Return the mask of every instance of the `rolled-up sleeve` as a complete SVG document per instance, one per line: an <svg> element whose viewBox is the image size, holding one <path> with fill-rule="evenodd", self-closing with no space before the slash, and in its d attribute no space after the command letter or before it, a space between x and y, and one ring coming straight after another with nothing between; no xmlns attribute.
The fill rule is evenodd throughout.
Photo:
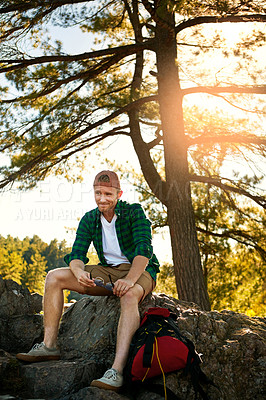
<svg viewBox="0 0 266 400"><path fill-rule="evenodd" d="M87 256L88 249L90 245L92 240L88 222L86 214L85 214L81 220L80 222L76 233L76 237L73 245L71 253L67 254L64 258L64 261L69 265L72 260L76 259L80 260L84 262L84 264L88 263L89 259Z"/></svg>
<svg viewBox="0 0 266 400"><path fill-rule="evenodd" d="M135 249L134 250L134 256L141 255L149 259L152 257L153 253L152 241L151 230L151 222L147 218L140 204L135 204L134 210L132 210L131 214L132 232Z"/></svg>

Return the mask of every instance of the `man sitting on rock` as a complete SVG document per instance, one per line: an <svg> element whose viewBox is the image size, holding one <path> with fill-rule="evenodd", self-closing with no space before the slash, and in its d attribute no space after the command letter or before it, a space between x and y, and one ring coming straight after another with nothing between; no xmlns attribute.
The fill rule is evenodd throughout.
<svg viewBox="0 0 266 400"><path fill-rule="evenodd" d="M97 207L84 215L79 224L76 234L76 238L71 253L65 256L65 260L69 267L50 270L46 277L44 299L44 342L36 345L27 353L16 354L18 359L30 362L56 360L60 358L59 350L56 346L59 324L64 304L64 297L63 293L64 289L95 296L115 295L119 297L121 309L117 332L116 353L112 368L106 371L102 378L93 381L90 385L111 390L118 391L123 384L123 370L125 366L132 337L139 325L140 319L138 304L155 288L156 275L159 270L159 264L152 247L150 222L146 217L141 206L135 203L131 204L120 200L122 193L118 176L114 171L102 171L96 175L94 182L94 195ZM92 241L100 261L100 265L87 265L88 259L86 255Z"/></svg>

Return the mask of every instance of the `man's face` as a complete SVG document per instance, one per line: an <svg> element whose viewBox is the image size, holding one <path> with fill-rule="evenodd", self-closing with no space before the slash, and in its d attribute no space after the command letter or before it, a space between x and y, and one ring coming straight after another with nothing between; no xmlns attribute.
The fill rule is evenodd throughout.
<svg viewBox="0 0 266 400"><path fill-rule="evenodd" d="M104 214L114 210L118 200L121 196L122 192L117 189L112 187L100 186L95 186L94 189L94 195L96 203L100 212Z"/></svg>

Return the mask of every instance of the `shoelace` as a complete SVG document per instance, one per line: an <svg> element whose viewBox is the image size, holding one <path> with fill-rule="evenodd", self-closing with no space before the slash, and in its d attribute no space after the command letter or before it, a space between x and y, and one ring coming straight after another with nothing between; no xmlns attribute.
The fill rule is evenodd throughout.
<svg viewBox="0 0 266 400"><path fill-rule="evenodd" d="M32 348L32 350L38 349L42 347L44 347L44 343L43 342L41 343L36 343Z"/></svg>
<svg viewBox="0 0 266 400"><path fill-rule="evenodd" d="M114 380L117 380L117 371L113 369L109 369L111 370L107 370L104 375L104 377L108 379L111 378Z"/></svg>

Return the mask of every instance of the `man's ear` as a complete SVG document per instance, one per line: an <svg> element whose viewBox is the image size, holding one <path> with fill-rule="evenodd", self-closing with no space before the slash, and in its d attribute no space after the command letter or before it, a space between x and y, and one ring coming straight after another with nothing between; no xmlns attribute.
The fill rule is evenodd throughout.
<svg viewBox="0 0 266 400"><path fill-rule="evenodd" d="M120 199L123 193L123 192L121 189L118 193L118 199Z"/></svg>

